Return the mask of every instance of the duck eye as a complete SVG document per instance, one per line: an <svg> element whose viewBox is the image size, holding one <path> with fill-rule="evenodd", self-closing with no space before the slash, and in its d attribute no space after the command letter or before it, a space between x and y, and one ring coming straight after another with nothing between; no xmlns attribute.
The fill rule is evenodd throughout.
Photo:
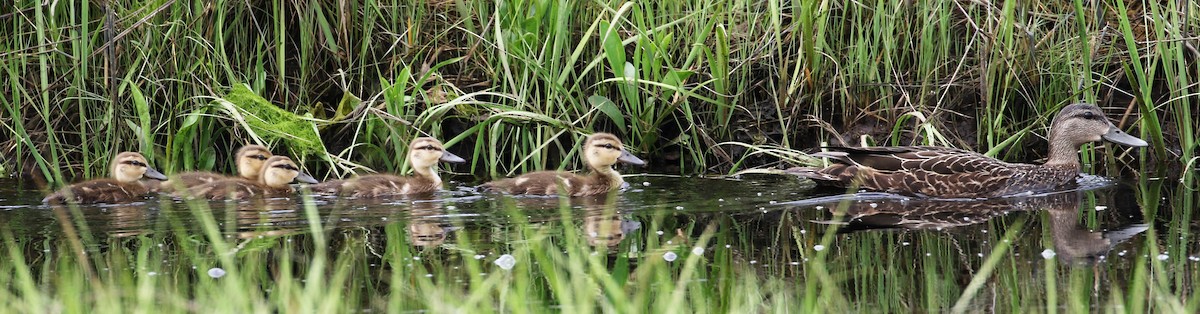
<svg viewBox="0 0 1200 314"><path fill-rule="evenodd" d="M426 146L421 147L418 149L431 150L438 150L438 148L432 145L428 145Z"/></svg>

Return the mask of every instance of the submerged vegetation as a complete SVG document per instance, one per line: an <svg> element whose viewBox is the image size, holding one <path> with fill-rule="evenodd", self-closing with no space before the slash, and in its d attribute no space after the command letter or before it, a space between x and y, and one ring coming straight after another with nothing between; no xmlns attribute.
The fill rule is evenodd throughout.
<svg viewBox="0 0 1200 314"><path fill-rule="evenodd" d="M1152 143L1145 160L1184 163L1196 157L1197 47L1200 7L1192 1L821 2L817 1L678 1L659 3L608 1L316 1L196 2L162 1L48 2L18 0L0 13L1 105L5 166L59 181L66 177L99 175L114 148L141 151L165 170L229 168L228 151L246 142L266 142L290 150L316 173L337 176L366 169L402 171L405 141L421 134L438 137L471 162L470 173L491 177L563 165L583 133L605 130L623 135L632 151L673 172L729 171L778 162L755 149L808 149L824 143L935 144L978 150L1007 159L1035 159L1044 152L1010 147L1041 147L1049 119L1061 106L1078 100L1100 104L1124 128Z"/></svg>

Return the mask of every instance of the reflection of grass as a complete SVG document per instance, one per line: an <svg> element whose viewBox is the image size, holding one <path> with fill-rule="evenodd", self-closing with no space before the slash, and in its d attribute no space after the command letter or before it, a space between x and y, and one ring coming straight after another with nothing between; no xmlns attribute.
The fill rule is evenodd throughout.
<svg viewBox="0 0 1200 314"><path fill-rule="evenodd" d="M506 197L497 206L508 222L496 225L450 221L459 228L444 244L429 248L412 246L404 220L363 227L338 227L339 220L320 214L311 203L299 211L307 232L278 236L229 237L251 223L219 218L205 202L183 204L188 210L161 209L159 218L142 227L157 231L122 237L99 234L81 219L79 210L63 209L60 219L79 233L75 236L43 238L36 234L14 234L7 228L0 232L7 263L0 263L0 302L17 312L131 312L147 310L174 312L338 312L363 310L458 312L743 312L899 312L918 311L1077 312L1109 307L1137 311L1194 312L1199 304L1189 283L1200 278L1187 256L1194 253L1194 237L1180 231L1190 229L1191 214L1162 218L1155 215L1162 181L1142 183L1138 197L1149 200L1144 208L1148 220L1167 219L1169 227L1117 250L1130 250L1122 256L1110 252L1109 260L1088 267L1040 258L1039 253L1052 245L1047 231L1039 233L1027 219L1039 213L992 220L969 232L865 232L838 235L834 227L809 223L811 213L785 211L767 221L716 215L675 218L673 208L645 209L639 217L643 224L610 252L589 245L579 219L581 212L561 206L561 220L532 222ZM1171 197L1176 206L1194 206L1197 194L1183 191ZM513 255L517 264L509 271L492 263L503 254ZM222 268L224 277L210 278L209 268ZM1085 213L1084 226L1097 223ZM1094 205L1083 205L1080 210L1087 214ZM673 262L663 258L668 253L678 256Z"/></svg>

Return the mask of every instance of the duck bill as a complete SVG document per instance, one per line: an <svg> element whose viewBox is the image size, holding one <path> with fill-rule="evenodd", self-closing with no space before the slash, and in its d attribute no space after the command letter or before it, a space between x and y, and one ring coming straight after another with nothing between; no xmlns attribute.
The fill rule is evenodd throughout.
<svg viewBox="0 0 1200 314"><path fill-rule="evenodd" d="M454 163L464 163L467 161L466 160L462 158L447 151L443 151L443 153L442 157L438 159L443 162Z"/></svg>
<svg viewBox="0 0 1200 314"><path fill-rule="evenodd" d="M308 174L303 172L301 172L296 176L295 181L297 181L302 183L315 184L319 182L315 179L315 178Z"/></svg>
<svg viewBox="0 0 1200 314"><path fill-rule="evenodd" d="M1101 137L1108 141L1134 147L1143 147L1148 146L1148 143L1141 139L1130 135L1122 131L1115 126L1111 126L1107 133L1106 133Z"/></svg>
<svg viewBox="0 0 1200 314"><path fill-rule="evenodd" d="M644 166L645 162L639 158L633 155L629 152L623 149L622 148L621 154L618 158L618 161L628 164L640 166Z"/></svg>
<svg viewBox="0 0 1200 314"><path fill-rule="evenodd" d="M168 179L165 175L158 171L150 167L147 167L146 171L143 175L143 177L152 179L161 180L166 180Z"/></svg>

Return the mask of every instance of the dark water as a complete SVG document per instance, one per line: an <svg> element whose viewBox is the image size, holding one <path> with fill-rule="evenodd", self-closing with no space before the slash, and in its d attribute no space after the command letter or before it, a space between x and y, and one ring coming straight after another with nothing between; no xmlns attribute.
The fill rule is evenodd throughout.
<svg viewBox="0 0 1200 314"><path fill-rule="evenodd" d="M314 198L323 228L337 230L405 224L414 245L436 246L464 228L495 229L514 222L512 215L525 215L524 219L533 222L561 220L560 204L572 207L572 217L582 220L589 243L618 245L628 233L675 233L670 230L644 230L645 220L655 216L667 217L676 224L703 222L722 230L741 230L735 236L768 247L793 241L793 235L778 229L798 227L803 233L835 230L840 233L869 232L932 233L967 240L1000 231L989 220L1042 215L1054 241L1067 258L1097 259L1109 257L1106 253L1149 228L1137 199L1137 185L1114 183L1095 176L1085 180L1077 190L983 201L950 200L938 201L905 198L881 193L861 193L854 196L843 196L834 191L815 191L811 183L788 176L754 175L737 178L713 178L638 175L626 177L630 186L618 196L565 199L553 197L518 197L479 193L459 182L450 182L451 190L420 198L403 197L379 200ZM67 216L98 237L121 237L170 231L201 232L185 202L164 196L133 204L82 206L77 213L40 204L43 194L10 180L0 182L0 221L15 235L61 236ZM299 199L240 202L207 202L225 236L241 238L307 233L311 228ZM597 229L618 235L598 235ZM503 209L516 206L520 213Z"/></svg>
<svg viewBox="0 0 1200 314"><path fill-rule="evenodd" d="M462 182L448 182L448 189L427 197L374 200L315 198L314 203L319 227L335 236L379 235L384 227L402 228L409 246L451 250L456 236L468 236L484 243L479 254L495 257L507 246L505 232L515 222L556 223L574 228L592 246L607 246L619 252L635 251L648 239L694 239L707 230L716 239L705 249L737 251L729 255L735 264L752 265L763 275L780 278L796 277L813 251L827 252L828 262L851 290L888 284L887 276L920 278L935 270L951 284L960 288L1001 241L1009 247L1006 260L1035 274L1045 259L1056 258L1069 267L1097 267L1106 275L1097 286L1120 285L1129 279L1125 274L1142 260L1178 260L1182 266L1200 262L1191 234L1199 228L1189 220L1196 193L1164 181L1115 182L1098 177L1082 178L1078 189L1039 195L1028 195L983 201L911 199L876 193L861 193L851 197L834 191L815 190L810 182L783 175L749 175L736 178L716 178L634 175L625 177L630 186L618 195L591 198L521 197L478 193ZM43 194L11 180L0 180L0 218L4 230L31 244L26 250L37 251L39 243L52 243L66 232L83 233L97 239L88 243L112 243L103 239L203 232L195 211L209 211L225 238L240 239L309 234L315 228L299 198L238 203L212 202L198 209L182 201L159 196L137 204L82 206L77 211L40 205ZM870 292L860 292L862 300L904 305L905 300L877 300ZM383 239L369 239L367 250L384 250ZM101 252L109 248L96 244L86 249ZM1008 276L1028 273L1012 269Z"/></svg>

